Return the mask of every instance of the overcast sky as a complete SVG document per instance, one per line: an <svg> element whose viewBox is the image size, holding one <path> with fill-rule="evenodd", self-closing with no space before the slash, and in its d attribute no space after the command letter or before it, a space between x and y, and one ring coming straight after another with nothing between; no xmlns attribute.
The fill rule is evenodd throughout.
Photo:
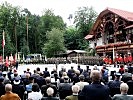
<svg viewBox="0 0 133 100"><path fill-rule="evenodd" d="M46 8L47 9L53 9L55 14L55 15L59 15L62 16L65 22L69 23L69 22L68 18L69 14L74 14L74 12L78 10L78 7L86 6L90 7L92 6L96 12L100 13L102 11L108 7L124 10L128 11L133 12L133 0L0 0L0 3L7 1L9 3L13 5L11 6L19 6L23 8L28 8L29 11L33 14L37 14L42 15L42 11Z"/></svg>

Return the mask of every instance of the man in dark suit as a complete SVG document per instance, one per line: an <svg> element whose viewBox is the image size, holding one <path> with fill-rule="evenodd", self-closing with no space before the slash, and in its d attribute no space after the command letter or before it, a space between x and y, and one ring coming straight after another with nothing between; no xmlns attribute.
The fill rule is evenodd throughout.
<svg viewBox="0 0 133 100"><path fill-rule="evenodd" d="M133 76L132 74L132 79L127 82L128 87L129 86L128 92L129 96L131 94L133 94Z"/></svg>
<svg viewBox="0 0 133 100"><path fill-rule="evenodd" d="M127 93L129 88L127 84L125 83L121 83L120 88L120 90L121 94L117 94L112 97L112 100L133 100L133 95L128 95Z"/></svg>
<svg viewBox="0 0 133 100"><path fill-rule="evenodd" d="M119 73L115 73L115 79L113 81L109 81L108 86L110 90L110 94L112 98L115 94L119 94L120 92L120 85L122 82L120 79L121 74Z"/></svg>
<svg viewBox="0 0 133 100"><path fill-rule="evenodd" d="M64 76L64 83L60 83L59 86L59 90L58 88L59 94L59 96L61 100L66 98L66 96L68 96L72 94L72 88L71 90L72 85L73 84L69 83L69 77L68 76Z"/></svg>
<svg viewBox="0 0 133 100"><path fill-rule="evenodd" d="M100 79L101 81L101 75L100 71L96 70L93 70L91 73L92 84L84 86L83 90L81 91L79 95L79 99L77 100L109 100L109 88L102 84L101 85Z"/></svg>
<svg viewBox="0 0 133 100"><path fill-rule="evenodd" d="M0 77L0 96L4 95L5 93L5 84L3 82L4 78L2 77Z"/></svg>
<svg viewBox="0 0 133 100"><path fill-rule="evenodd" d="M126 83L130 80L132 79L132 74L130 73L128 73L128 69L126 67L125 70L123 74L122 75L121 82L122 80L125 84Z"/></svg>

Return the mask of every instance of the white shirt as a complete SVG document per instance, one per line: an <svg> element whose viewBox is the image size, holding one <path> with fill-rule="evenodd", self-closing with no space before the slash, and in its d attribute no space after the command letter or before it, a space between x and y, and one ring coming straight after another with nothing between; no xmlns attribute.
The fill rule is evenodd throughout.
<svg viewBox="0 0 133 100"><path fill-rule="evenodd" d="M85 85L89 85L89 83L85 82L79 82L74 85L78 85L80 88L81 91L83 89Z"/></svg>
<svg viewBox="0 0 133 100"><path fill-rule="evenodd" d="M28 99L35 100L41 100L42 96L41 92L33 92L33 91L30 93L28 93Z"/></svg>

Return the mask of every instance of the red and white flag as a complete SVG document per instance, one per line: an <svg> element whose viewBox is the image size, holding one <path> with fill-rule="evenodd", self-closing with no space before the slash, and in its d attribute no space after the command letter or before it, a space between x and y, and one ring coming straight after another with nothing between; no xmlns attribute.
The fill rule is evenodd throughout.
<svg viewBox="0 0 133 100"><path fill-rule="evenodd" d="M5 43L5 34L4 29L2 35L3 35L2 46L4 49Z"/></svg>

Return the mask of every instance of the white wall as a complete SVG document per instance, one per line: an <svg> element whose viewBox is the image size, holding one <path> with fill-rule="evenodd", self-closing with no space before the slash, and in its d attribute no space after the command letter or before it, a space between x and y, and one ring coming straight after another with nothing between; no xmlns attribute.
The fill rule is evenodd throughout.
<svg viewBox="0 0 133 100"><path fill-rule="evenodd" d="M97 46L99 46L103 45L102 37L100 38L98 38L97 42ZM95 40L91 41L90 42L90 48L94 48L94 43L97 41Z"/></svg>

